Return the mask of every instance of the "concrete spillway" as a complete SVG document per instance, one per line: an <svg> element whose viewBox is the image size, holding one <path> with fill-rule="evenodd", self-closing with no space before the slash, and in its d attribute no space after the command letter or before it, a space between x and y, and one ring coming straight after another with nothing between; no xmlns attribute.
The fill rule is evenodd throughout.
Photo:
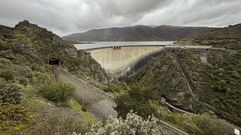
<svg viewBox="0 0 241 135"><path fill-rule="evenodd" d="M107 73L112 74L120 74L125 72L129 70L131 67L133 65L141 59L142 59L147 56L160 51L164 49L164 47L162 46L147 46L143 47L122 47L118 49L108 48L94 50L90 50L87 52L90 52L91 56L105 69Z"/></svg>

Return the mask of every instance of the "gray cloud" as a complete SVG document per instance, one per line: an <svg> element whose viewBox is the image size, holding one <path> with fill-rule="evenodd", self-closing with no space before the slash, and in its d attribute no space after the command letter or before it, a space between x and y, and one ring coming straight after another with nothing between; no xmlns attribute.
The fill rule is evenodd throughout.
<svg viewBox="0 0 241 135"><path fill-rule="evenodd" d="M206 26L225 26L231 24L241 23L241 0L0 0L0 24L12 26L16 24L19 21L26 19L41 26L46 27L50 30L60 35L70 34L70 33L83 31L94 28L117 27L133 25L161 25L165 24L172 25L183 25Z"/></svg>

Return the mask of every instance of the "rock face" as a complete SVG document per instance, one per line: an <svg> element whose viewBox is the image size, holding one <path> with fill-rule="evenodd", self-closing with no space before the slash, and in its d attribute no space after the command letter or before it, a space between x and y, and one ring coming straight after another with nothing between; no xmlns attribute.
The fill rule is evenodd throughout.
<svg viewBox="0 0 241 135"><path fill-rule="evenodd" d="M72 58L74 58L78 57L78 53L76 49L74 48L65 48L64 50L67 54L68 55Z"/></svg>
<svg viewBox="0 0 241 135"><path fill-rule="evenodd" d="M14 38L12 34L13 30L13 28L8 27L1 25L0 26L0 39L9 38L7 39L12 38Z"/></svg>
<svg viewBox="0 0 241 135"><path fill-rule="evenodd" d="M61 38L55 34L51 32L44 28L39 27L38 25L34 24L31 23L26 20L23 21L18 23L15 27L15 33L25 34L26 36L31 37L34 41L36 40L40 40L46 42L54 42L61 41Z"/></svg>
<svg viewBox="0 0 241 135"><path fill-rule="evenodd" d="M39 53L32 47L30 47L32 46L23 42L16 42L16 47L18 48L14 48L20 52L20 53L25 54L35 59L39 58Z"/></svg>

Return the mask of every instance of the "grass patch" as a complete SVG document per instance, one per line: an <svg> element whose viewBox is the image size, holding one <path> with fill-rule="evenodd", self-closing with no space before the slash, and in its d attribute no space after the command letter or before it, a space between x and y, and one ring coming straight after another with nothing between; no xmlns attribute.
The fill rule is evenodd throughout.
<svg viewBox="0 0 241 135"><path fill-rule="evenodd" d="M32 44L32 42L30 38L25 35L21 34L17 34L16 37L17 40L23 42L30 44Z"/></svg>
<svg viewBox="0 0 241 135"><path fill-rule="evenodd" d="M27 108L32 110L37 109L42 109L54 106L48 102L36 97L31 97L33 98L28 98L23 100L22 102L23 106Z"/></svg>
<svg viewBox="0 0 241 135"><path fill-rule="evenodd" d="M97 121L96 117L92 114L90 112L84 111L83 110L84 107L79 104L78 102L73 99L71 99L67 101L68 106L72 109L77 111L80 112L81 115L87 123L91 124L95 124Z"/></svg>

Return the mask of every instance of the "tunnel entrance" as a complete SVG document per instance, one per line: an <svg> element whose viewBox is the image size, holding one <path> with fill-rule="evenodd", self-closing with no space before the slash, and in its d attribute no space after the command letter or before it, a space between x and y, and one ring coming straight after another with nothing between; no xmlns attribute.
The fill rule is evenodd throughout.
<svg viewBox="0 0 241 135"><path fill-rule="evenodd" d="M164 95L161 95L160 97L160 101L162 104L166 104L165 103L167 99L168 98Z"/></svg>
<svg viewBox="0 0 241 135"><path fill-rule="evenodd" d="M49 58L48 64L51 65L60 65L61 63L59 59L55 58L51 58L50 60Z"/></svg>

